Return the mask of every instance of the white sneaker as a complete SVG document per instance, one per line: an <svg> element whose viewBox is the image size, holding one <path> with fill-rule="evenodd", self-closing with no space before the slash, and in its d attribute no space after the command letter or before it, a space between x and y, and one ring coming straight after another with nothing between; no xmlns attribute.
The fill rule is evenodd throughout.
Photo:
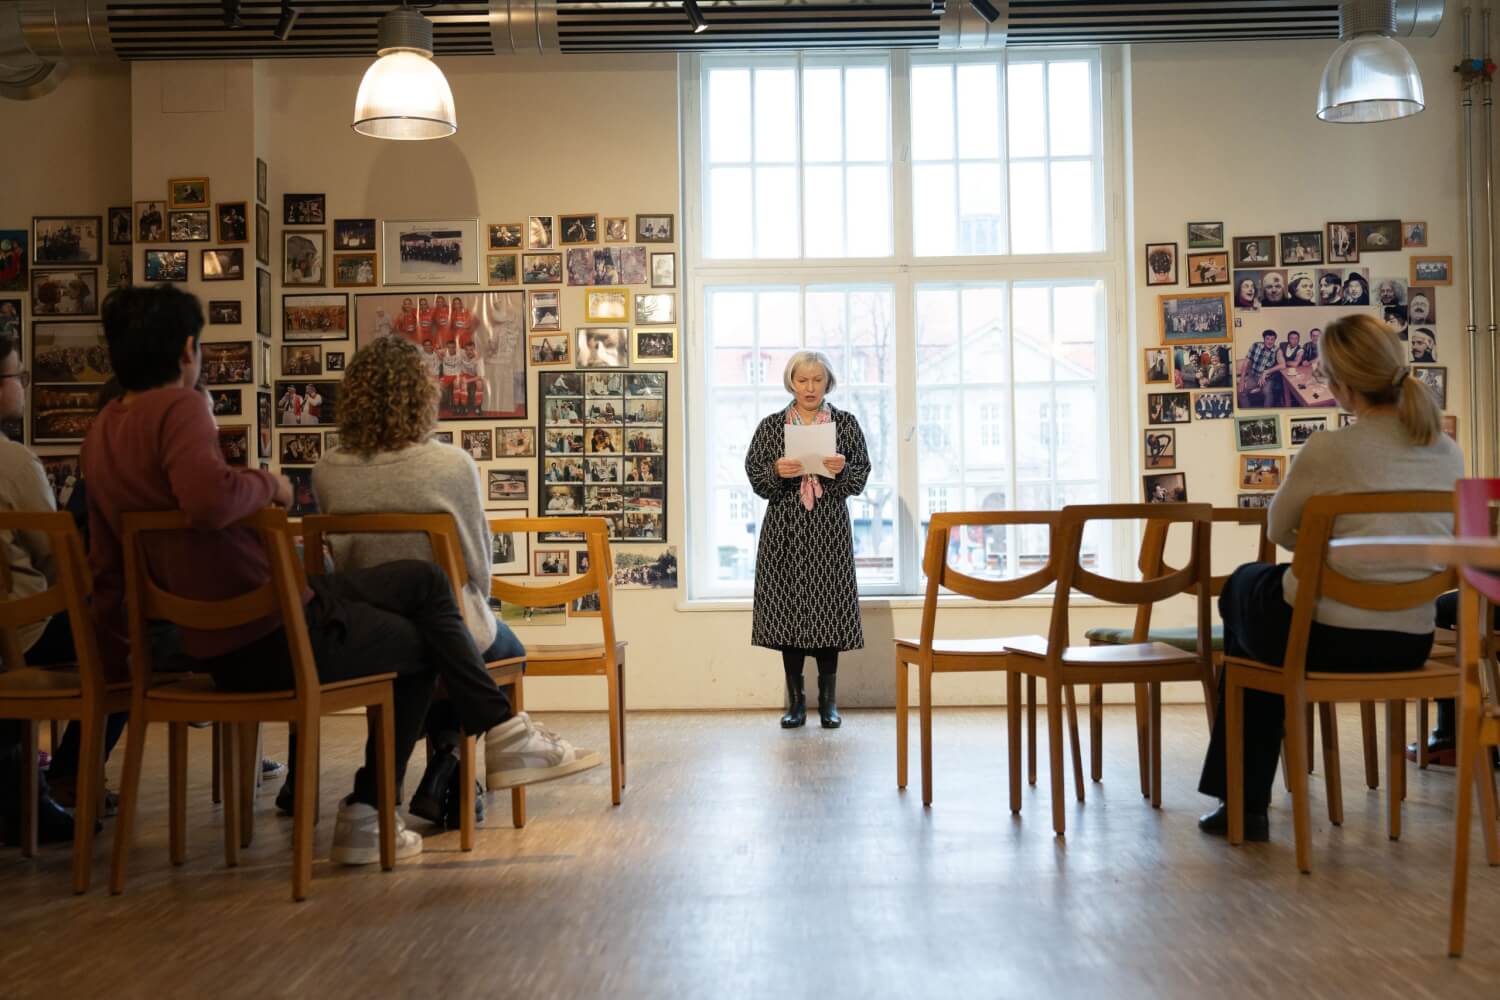
<svg viewBox="0 0 1500 1000"><path fill-rule="evenodd" d="M492 791L553 780L596 767L601 762L597 752L577 749L560 737L530 719L524 711L485 733L486 787Z"/></svg>
<svg viewBox="0 0 1500 1000"><path fill-rule="evenodd" d="M376 807L347 798L341 802L337 815L331 860L343 865L363 865L379 862L379 815ZM397 860L409 859L422 853L423 845L421 836L406 829L398 810L395 815L396 830L395 855Z"/></svg>

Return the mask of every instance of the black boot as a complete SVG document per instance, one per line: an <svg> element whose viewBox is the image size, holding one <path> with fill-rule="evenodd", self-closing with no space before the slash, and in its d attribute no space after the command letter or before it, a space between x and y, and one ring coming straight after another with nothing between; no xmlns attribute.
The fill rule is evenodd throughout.
<svg viewBox="0 0 1500 1000"><path fill-rule="evenodd" d="M841 717L836 706L836 673L820 673L818 679L819 702L818 707L822 727L826 729L835 729L841 726Z"/></svg>
<svg viewBox="0 0 1500 1000"><path fill-rule="evenodd" d="M461 788L459 775L456 770L445 797L445 810L443 826L451 830L461 829ZM484 786L476 780L475 811L475 819L476 825L483 823L485 813Z"/></svg>
<svg viewBox="0 0 1500 1000"><path fill-rule="evenodd" d="M459 762L456 756L456 748L450 745L436 746L408 807L410 813L440 826L444 825L446 809L446 798L451 787L455 789Z"/></svg>
<svg viewBox="0 0 1500 1000"><path fill-rule="evenodd" d="M799 666L795 672L789 667L786 672L788 710L781 718L780 722L782 729L801 728L806 722L806 702L804 676Z"/></svg>

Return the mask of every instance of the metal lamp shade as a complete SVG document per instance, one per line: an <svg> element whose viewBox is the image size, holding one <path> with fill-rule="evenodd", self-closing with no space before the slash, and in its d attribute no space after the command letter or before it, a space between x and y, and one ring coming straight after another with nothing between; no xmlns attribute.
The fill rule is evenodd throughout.
<svg viewBox="0 0 1500 1000"><path fill-rule="evenodd" d="M1317 115L1322 120L1335 123L1372 123L1399 119L1421 112L1426 104L1420 72L1406 49L1394 39L1377 34L1360 34L1342 43L1329 59L1320 84Z"/></svg>
<svg viewBox="0 0 1500 1000"><path fill-rule="evenodd" d="M352 125L356 132L371 137L396 140L421 140L448 137L458 130L452 92L441 70L430 60L433 52L433 24L418 12L402 6L385 14L379 24L378 58L366 72L358 89Z"/></svg>

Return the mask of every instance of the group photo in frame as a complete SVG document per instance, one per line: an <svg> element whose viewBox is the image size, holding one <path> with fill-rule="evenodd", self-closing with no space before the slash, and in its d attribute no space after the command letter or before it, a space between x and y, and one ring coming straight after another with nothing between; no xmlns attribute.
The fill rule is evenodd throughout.
<svg viewBox="0 0 1500 1000"><path fill-rule="evenodd" d="M290 379L276 381L273 393L277 427L315 426L322 427L337 427L336 408L340 383L336 381Z"/></svg>
<svg viewBox="0 0 1500 1000"><path fill-rule="evenodd" d="M334 252L357 251L374 251L378 250L376 220L372 218L352 218L348 219L335 219L333 225L333 247Z"/></svg>
<svg viewBox="0 0 1500 1000"><path fill-rule="evenodd" d="M287 294L283 296L283 339L288 342L309 341L340 341L349 339L348 311L349 307L349 293L315 293L311 294Z"/></svg>
<svg viewBox="0 0 1500 1000"><path fill-rule="evenodd" d="M99 264L102 259L103 245L102 218L98 216L39 216L32 219L32 263L42 267L81 264Z"/></svg>
<svg viewBox="0 0 1500 1000"><path fill-rule="evenodd" d="M481 251L478 219L404 219L383 221L381 254L384 268L383 283L388 285L479 284Z"/></svg>
<svg viewBox="0 0 1500 1000"><path fill-rule="evenodd" d="M1189 293L1158 296L1158 320L1161 343L1166 344L1211 342L1228 340L1230 336L1230 296L1226 293Z"/></svg>
<svg viewBox="0 0 1500 1000"><path fill-rule="evenodd" d="M104 388L103 384L50 384L37 382L31 386L31 442L37 444L55 444L82 442L100 409L100 395Z"/></svg>
<svg viewBox="0 0 1500 1000"><path fill-rule="evenodd" d="M102 383L113 377L114 373L102 324L97 321L79 322L33 322L30 366L33 380L48 383Z"/></svg>

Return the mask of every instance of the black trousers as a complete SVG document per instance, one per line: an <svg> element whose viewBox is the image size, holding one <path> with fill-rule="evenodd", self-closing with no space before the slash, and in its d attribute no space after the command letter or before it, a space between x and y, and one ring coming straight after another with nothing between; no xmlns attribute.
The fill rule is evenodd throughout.
<svg viewBox="0 0 1500 1000"><path fill-rule="evenodd" d="M819 677L836 676L839 650L831 648L808 649L792 648L783 648L781 650L785 670L789 677L802 677L806 658L810 656L815 659Z"/></svg>
<svg viewBox="0 0 1500 1000"><path fill-rule="evenodd" d="M1452 699L1438 699L1437 704L1437 718L1434 734L1438 739L1456 740L1456 702ZM1436 621L1439 628L1456 629L1458 614L1458 591L1454 591L1441 595L1436 602ZM1495 606L1492 610L1494 618L1494 627L1500 630L1500 606ZM1427 734L1418 734L1421 739L1427 738Z"/></svg>
<svg viewBox="0 0 1500 1000"><path fill-rule="evenodd" d="M1227 655L1254 659L1274 666L1283 664L1293 611L1283 598L1283 578L1290 566L1254 563L1240 566L1226 582L1219 599ZM1389 631L1339 628L1314 622L1309 633L1308 668L1320 672L1385 672L1417 669L1425 662L1433 643L1433 636ZM1272 693L1244 690L1244 806L1247 812L1262 812L1268 809L1284 731L1284 698ZM1221 675L1218 710L1198 789L1201 793L1222 799L1227 797L1224 683Z"/></svg>
<svg viewBox="0 0 1500 1000"><path fill-rule="evenodd" d="M443 572L431 561L405 560L357 571L310 578L315 597L305 608L309 636L320 679L327 683L387 672L398 674L394 682L395 765L398 787L415 743L421 734L437 680L444 682L460 726L468 734L479 734L513 716L508 696L488 676ZM203 664L220 688L232 691L278 690L292 686L292 670L284 631L280 629L240 649ZM354 800L374 805L376 801L375 736L373 730L367 738L365 760L354 781Z"/></svg>

